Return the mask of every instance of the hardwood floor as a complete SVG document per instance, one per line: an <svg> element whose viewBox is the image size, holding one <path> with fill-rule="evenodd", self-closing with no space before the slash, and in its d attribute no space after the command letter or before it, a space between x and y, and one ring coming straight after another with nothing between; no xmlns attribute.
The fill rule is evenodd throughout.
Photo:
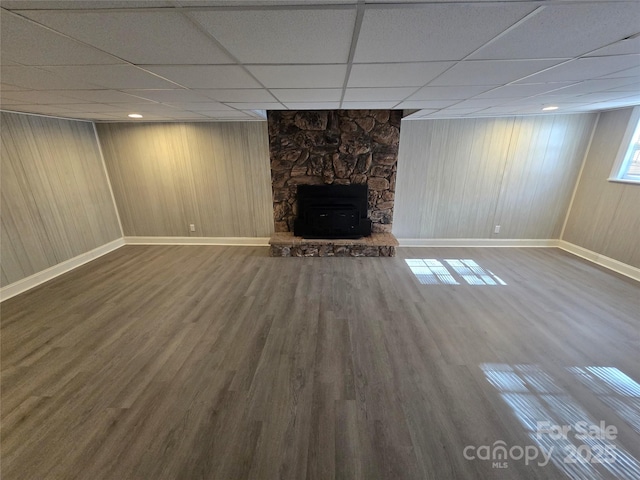
<svg viewBox="0 0 640 480"><path fill-rule="evenodd" d="M1 347L2 479L222 479L475 479L640 478L640 285L555 249L400 248L396 258L269 258L268 248L199 246L127 246L2 304ZM470 285L453 272L457 285L422 285L412 273L404 259L472 259L507 285ZM616 427L615 438L578 441L573 435L578 421ZM518 457L517 447L554 450L549 464ZM539 431L538 421L573 426L568 441ZM565 463L570 443L592 453L591 462ZM510 452L505 460L483 460L483 453L501 440ZM615 448L615 461L598 465L597 448Z"/></svg>

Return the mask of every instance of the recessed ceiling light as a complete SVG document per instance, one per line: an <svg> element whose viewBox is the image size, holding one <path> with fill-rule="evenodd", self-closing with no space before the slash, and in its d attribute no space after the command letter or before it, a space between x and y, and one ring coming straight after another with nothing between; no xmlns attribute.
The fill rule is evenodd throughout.
<svg viewBox="0 0 640 480"><path fill-rule="evenodd" d="M556 110L560 107L556 106L548 106L541 109L544 111L551 111Z"/></svg>
<svg viewBox="0 0 640 480"><path fill-rule="evenodd" d="M131 114L129 114L128 117L133 118L137 118L135 119L142 118L144 117L141 114L133 113Z"/></svg>

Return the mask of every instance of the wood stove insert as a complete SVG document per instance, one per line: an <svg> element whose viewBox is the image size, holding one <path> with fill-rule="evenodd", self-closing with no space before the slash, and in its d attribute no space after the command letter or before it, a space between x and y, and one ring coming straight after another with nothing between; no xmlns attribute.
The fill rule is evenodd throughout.
<svg viewBox="0 0 640 480"><path fill-rule="evenodd" d="M356 185L299 185L297 191L298 216L294 222L294 235L309 239L355 239L371 235L371 221L368 217L368 185Z"/></svg>

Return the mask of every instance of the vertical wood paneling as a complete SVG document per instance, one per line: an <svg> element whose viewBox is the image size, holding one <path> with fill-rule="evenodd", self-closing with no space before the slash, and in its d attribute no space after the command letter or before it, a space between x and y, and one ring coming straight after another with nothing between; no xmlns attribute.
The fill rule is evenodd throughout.
<svg viewBox="0 0 640 480"><path fill-rule="evenodd" d="M24 115L2 113L1 146L2 175L1 184L2 207L1 216L2 242L1 246L2 264L2 286L9 284L96 248L120 237L121 233L92 125L88 123Z"/></svg>
<svg viewBox="0 0 640 480"><path fill-rule="evenodd" d="M493 237L505 238L548 239L559 238L566 214L596 117L592 115L556 115L558 116L521 117L516 119L505 168L494 224L501 225L501 233Z"/></svg>
<svg viewBox="0 0 640 480"><path fill-rule="evenodd" d="M403 122L400 144L394 232L399 238L508 238L515 239L558 238L595 118L595 115L559 115L534 117L509 117L489 119L421 120ZM501 225L501 234L493 233L495 225Z"/></svg>
<svg viewBox="0 0 640 480"><path fill-rule="evenodd" d="M632 108L601 113L566 225L563 239L587 249L636 267L640 267L640 249L639 245L640 231L640 185L635 185L611 182L607 181L631 114Z"/></svg>
<svg viewBox="0 0 640 480"><path fill-rule="evenodd" d="M273 229L271 186L266 122L230 122L225 123L137 124L98 124L97 129L122 222L125 236L200 236L204 237L245 236L269 236ZM190 223L196 224L196 232L189 232Z"/></svg>

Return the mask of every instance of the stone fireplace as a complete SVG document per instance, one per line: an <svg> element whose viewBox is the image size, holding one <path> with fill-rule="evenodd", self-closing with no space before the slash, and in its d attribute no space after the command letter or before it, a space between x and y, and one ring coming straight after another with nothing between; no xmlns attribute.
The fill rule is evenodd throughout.
<svg viewBox="0 0 640 480"><path fill-rule="evenodd" d="M364 184L368 185L368 214L372 224L371 231L375 234L388 234L383 237L377 236L382 246L392 247L397 245L391 234L392 226L400 127L402 112L393 110L336 110L332 111L268 111L268 123L275 233L293 232L295 219L297 215L297 185L341 185Z"/></svg>

